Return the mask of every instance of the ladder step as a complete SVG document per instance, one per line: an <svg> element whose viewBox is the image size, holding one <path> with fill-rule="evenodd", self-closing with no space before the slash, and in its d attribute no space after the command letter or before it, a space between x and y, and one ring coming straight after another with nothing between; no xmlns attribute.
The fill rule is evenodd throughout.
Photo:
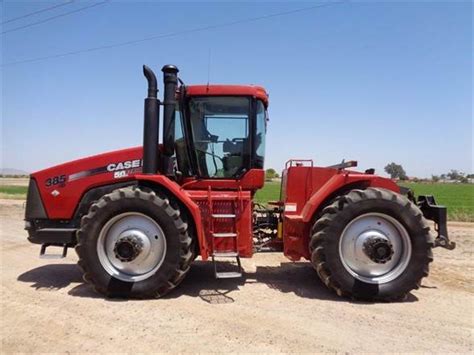
<svg viewBox="0 0 474 355"><path fill-rule="evenodd" d="M219 279L233 278L237 278L242 277L242 273L238 272L216 272L215 277Z"/></svg>
<svg viewBox="0 0 474 355"><path fill-rule="evenodd" d="M213 233L212 236L218 238L230 238L237 237L237 233Z"/></svg>
<svg viewBox="0 0 474 355"><path fill-rule="evenodd" d="M237 216L234 214L212 214L212 217L215 218L234 218Z"/></svg>
<svg viewBox="0 0 474 355"><path fill-rule="evenodd" d="M214 257L237 257L240 255L236 252L215 252L211 255Z"/></svg>
<svg viewBox="0 0 474 355"><path fill-rule="evenodd" d="M67 254L68 245L67 244L61 245L57 245L43 244L41 245L40 254L40 258L43 259L58 259L65 258ZM51 246L63 248L62 249L62 253L60 254L46 254L46 249L49 247L53 247Z"/></svg>

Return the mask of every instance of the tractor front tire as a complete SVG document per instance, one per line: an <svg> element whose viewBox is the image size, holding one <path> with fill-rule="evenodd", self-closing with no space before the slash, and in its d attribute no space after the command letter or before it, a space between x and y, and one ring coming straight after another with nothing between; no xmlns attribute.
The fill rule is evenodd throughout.
<svg viewBox="0 0 474 355"><path fill-rule="evenodd" d="M167 198L158 196L155 192L141 189L137 187L130 187L116 190L106 195L91 205L88 214L82 217L81 226L77 233L78 242L75 249L79 257L78 263L84 273L83 279L94 286L96 291L108 297L135 298L158 298L168 293L180 283L189 270L193 258L192 247L192 240L188 233L188 225L181 219L179 209L172 206Z"/></svg>
<svg viewBox="0 0 474 355"><path fill-rule="evenodd" d="M313 225L310 246L312 264L323 283L340 296L369 301L393 301L404 299L410 291L419 287L422 278L428 275L429 263L433 260L432 253L433 240L429 232L430 229L419 208L405 197L388 190L376 188L369 188L364 190L353 190L346 194L335 199L331 204L324 208L320 216Z"/></svg>

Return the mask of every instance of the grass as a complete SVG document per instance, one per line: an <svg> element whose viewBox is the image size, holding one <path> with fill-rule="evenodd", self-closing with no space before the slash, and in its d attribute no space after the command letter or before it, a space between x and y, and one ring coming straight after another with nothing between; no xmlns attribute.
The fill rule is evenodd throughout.
<svg viewBox="0 0 474 355"><path fill-rule="evenodd" d="M415 193L415 195L433 195L435 198L438 204L446 206L448 209L448 219L450 220L474 222L474 184L455 184L433 183L403 183L402 185L412 189Z"/></svg>
<svg viewBox="0 0 474 355"><path fill-rule="evenodd" d="M259 203L265 204L269 201L277 201L281 198L280 197L281 182L272 181L270 182L266 182L264 187L262 189L258 190L255 196L255 201Z"/></svg>
<svg viewBox="0 0 474 355"><path fill-rule="evenodd" d="M14 199L26 199L26 196L28 187L26 186L7 186L4 185L0 186L0 196L1 198Z"/></svg>
<svg viewBox="0 0 474 355"><path fill-rule="evenodd" d="M448 209L448 216L449 220L474 222L474 184L453 184L431 183L403 183L403 185L412 189L416 195L434 195L438 204L445 205ZM280 199L280 181L266 182L265 186L255 194L255 201L259 203L265 204L269 201L275 201ZM27 186L0 186L0 198L21 199L26 199Z"/></svg>
<svg viewBox="0 0 474 355"><path fill-rule="evenodd" d="M474 222L474 184L453 184L431 183L403 183L403 185L413 190L416 195L431 195L435 196L436 202L448 208L448 219L455 221L465 221ZM279 200L280 196L280 182L266 182L265 186L257 192L255 199L258 202L264 204L272 200Z"/></svg>

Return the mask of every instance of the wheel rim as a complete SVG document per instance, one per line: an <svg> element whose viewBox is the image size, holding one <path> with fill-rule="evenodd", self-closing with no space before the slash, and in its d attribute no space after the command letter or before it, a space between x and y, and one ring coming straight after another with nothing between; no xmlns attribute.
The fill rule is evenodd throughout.
<svg viewBox="0 0 474 355"><path fill-rule="evenodd" d="M392 217L381 213L368 213L357 217L348 224L344 229L341 236L339 244L339 254L343 265L350 274L357 279L367 283L380 284L389 282L399 277L405 270L411 258L412 248L410 237L405 227L398 221Z"/></svg>
<svg viewBox="0 0 474 355"><path fill-rule="evenodd" d="M131 282L140 281L148 278L154 274L159 268L163 262L166 254L166 239L163 231L156 221L142 213L128 212L116 216L111 219L105 224L100 233L97 243L97 251L100 263L109 274L114 277L123 281Z"/></svg>

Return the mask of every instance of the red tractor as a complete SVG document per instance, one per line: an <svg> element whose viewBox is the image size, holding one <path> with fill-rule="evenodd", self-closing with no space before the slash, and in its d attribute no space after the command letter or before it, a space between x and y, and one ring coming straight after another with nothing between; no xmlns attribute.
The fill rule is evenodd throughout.
<svg viewBox="0 0 474 355"><path fill-rule="evenodd" d="M315 167L310 160L290 160L282 173L281 200L271 203L269 208L253 203L254 194L265 184L264 157L267 122L268 96L264 88L257 86L223 85L186 85L177 77L178 69L171 64L162 68L164 79L164 98L161 103L157 97L157 80L152 70L144 66L144 74L148 82L148 94L144 107L144 146L106 153L70 162L34 173L30 178L25 217L30 242L42 245L40 255L47 258L46 249L52 245L64 248L58 257L65 257L68 247L75 247L85 279L99 292L109 297L153 298L163 296L178 286L188 272L194 259L199 256L204 260L213 259L216 278L241 277L240 259L259 251L281 251L291 260L309 259L324 284L339 295L368 300L392 300L402 298L411 290L419 286L422 278L428 275L428 266L432 259L432 248L438 246L453 248L455 244L449 241L446 224L446 208L436 205L433 196L419 196L417 200L411 191L398 186L391 180L374 175L373 168L360 173L349 169L357 162L349 162L327 167ZM163 106L163 136L159 145L159 106ZM432 237L426 219L434 220L437 237Z"/></svg>

